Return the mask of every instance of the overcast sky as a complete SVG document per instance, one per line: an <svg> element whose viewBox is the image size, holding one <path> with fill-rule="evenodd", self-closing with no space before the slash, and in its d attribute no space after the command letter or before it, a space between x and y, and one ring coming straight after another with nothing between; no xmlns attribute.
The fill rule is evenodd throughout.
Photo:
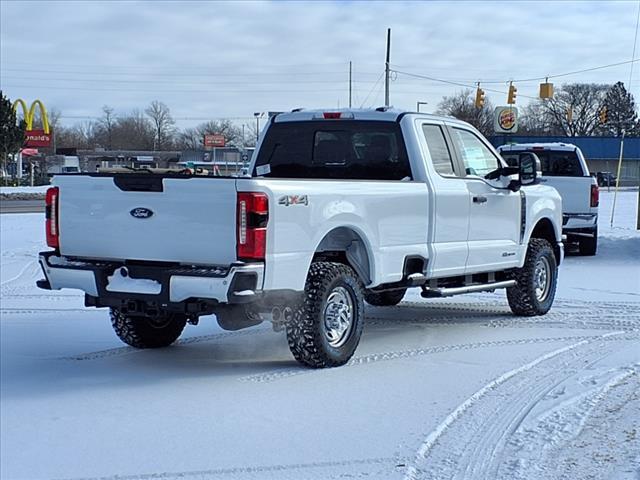
<svg viewBox="0 0 640 480"><path fill-rule="evenodd" d="M145 107L155 98L168 104L180 127L191 126L209 118L228 117L248 122L255 112L302 108L348 106L348 62L353 61L353 106L378 106L384 104L383 73L386 28L392 28L391 65L395 70L472 85L476 82L497 81L484 87L506 92L508 80L540 77L631 60L639 1L544 1L338 2L184 2L72 1L66 2L0 1L0 87L12 99L19 97L29 101L39 97L48 108L59 108L67 125L100 115L103 104L113 106L118 114ZM391 105L415 110L417 101L427 101L426 111L434 111L443 95L455 94L461 87L396 73L391 84ZM574 81L612 83L619 80L629 83L630 64L552 80L556 85ZM529 101L524 97L537 95L538 81L518 82L519 106ZM640 66L636 62L631 88L637 100L640 95ZM505 104L506 94L487 92L495 105Z"/></svg>

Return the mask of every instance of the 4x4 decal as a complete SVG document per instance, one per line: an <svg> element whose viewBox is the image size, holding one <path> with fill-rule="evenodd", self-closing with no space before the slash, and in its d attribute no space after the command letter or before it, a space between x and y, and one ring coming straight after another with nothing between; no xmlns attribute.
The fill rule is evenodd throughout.
<svg viewBox="0 0 640 480"><path fill-rule="evenodd" d="M279 198L278 203L280 205L286 206L295 205L303 205L308 206L309 203L307 195L286 195L288 196L283 196Z"/></svg>

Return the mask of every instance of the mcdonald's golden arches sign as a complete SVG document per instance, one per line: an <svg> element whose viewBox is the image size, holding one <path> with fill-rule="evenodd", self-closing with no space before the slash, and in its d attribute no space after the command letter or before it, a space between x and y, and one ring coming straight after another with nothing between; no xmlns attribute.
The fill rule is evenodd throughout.
<svg viewBox="0 0 640 480"><path fill-rule="evenodd" d="M43 103L37 99L33 101L29 109L27 109L26 103L21 99L17 99L13 104L13 110L15 113L19 105L22 109L25 123L26 123L25 140L25 147L47 147L51 145L52 133L49 125L47 113ZM39 107L42 124L42 129L34 129L33 126L36 107Z"/></svg>

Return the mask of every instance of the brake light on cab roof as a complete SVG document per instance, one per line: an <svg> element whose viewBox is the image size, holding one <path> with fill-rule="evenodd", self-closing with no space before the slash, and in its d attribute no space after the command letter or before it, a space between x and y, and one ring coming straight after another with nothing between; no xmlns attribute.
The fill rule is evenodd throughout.
<svg viewBox="0 0 640 480"><path fill-rule="evenodd" d="M354 119L353 113L349 112L323 112L314 115L313 119Z"/></svg>

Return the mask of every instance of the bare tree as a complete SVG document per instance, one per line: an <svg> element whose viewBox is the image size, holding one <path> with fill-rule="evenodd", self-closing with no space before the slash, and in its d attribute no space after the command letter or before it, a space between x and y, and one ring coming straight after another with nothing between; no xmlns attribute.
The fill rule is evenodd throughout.
<svg viewBox="0 0 640 480"><path fill-rule="evenodd" d="M577 84L565 84L555 93L553 98L541 102L544 114L550 121L552 130L556 128L564 135L572 137L593 135L599 125L599 112L604 104L604 100L609 87L601 84Z"/></svg>
<svg viewBox="0 0 640 480"><path fill-rule="evenodd" d="M118 118L116 126L114 129L114 142L118 144L119 148L137 150L153 150L157 140L154 126L145 116L141 111L136 109L129 114Z"/></svg>
<svg viewBox="0 0 640 480"><path fill-rule="evenodd" d="M190 150L197 150L203 148L203 137L199 132L198 128L187 128L182 132L178 134L176 141L176 146L181 149Z"/></svg>
<svg viewBox="0 0 640 480"><path fill-rule="evenodd" d="M209 134L219 134L224 136L227 145L240 147L243 146L242 129L235 124L230 120L226 119L210 121L201 124L194 128L185 129L178 137L177 142L178 147L184 149L199 149L203 148L204 135Z"/></svg>
<svg viewBox="0 0 640 480"><path fill-rule="evenodd" d="M175 133L175 122L172 117L169 109L167 105L155 99L145 111L145 112L150 118L153 124L155 135L155 141L154 150L157 149L161 150L170 147Z"/></svg>
<svg viewBox="0 0 640 480"><path fill-rule="evenodd" d="M242 130L230 120L226 119L220 119L222 120L210 121L202 124L197 127L197 129L203 138L205 134L219 134L225 137L226 145L242 146Z"/></svg>
<svg viewBox="0 0 640 480"><path fill-rule="evenodd" d="M95 147L95 140L96 142L95 133L95 122L88 120L90 121L81 122L75 126L75 135L77 139L77 145L74 145L78 148L90 149Z"/></svg>
<svg viewBox="0 0 640 480"><path fill-rule="evenodd" d="M469 123L478 129L484 136L493 134L493 107L488 99L486 99L483 107L478 109L475 105L475 99L473 90L466 89L452 96L444 97L438 106L437 114L453 116L458 119Z"/></svg>
<svg viewBox="0 0 640 480"><path fill-rule="evenodd" d="M103 115L98 119L98 124L100 132L104 135L105 145L108 150L111 150L113 147L113 134L117 119L113 108L105 104L102 108Z"/></svg>

